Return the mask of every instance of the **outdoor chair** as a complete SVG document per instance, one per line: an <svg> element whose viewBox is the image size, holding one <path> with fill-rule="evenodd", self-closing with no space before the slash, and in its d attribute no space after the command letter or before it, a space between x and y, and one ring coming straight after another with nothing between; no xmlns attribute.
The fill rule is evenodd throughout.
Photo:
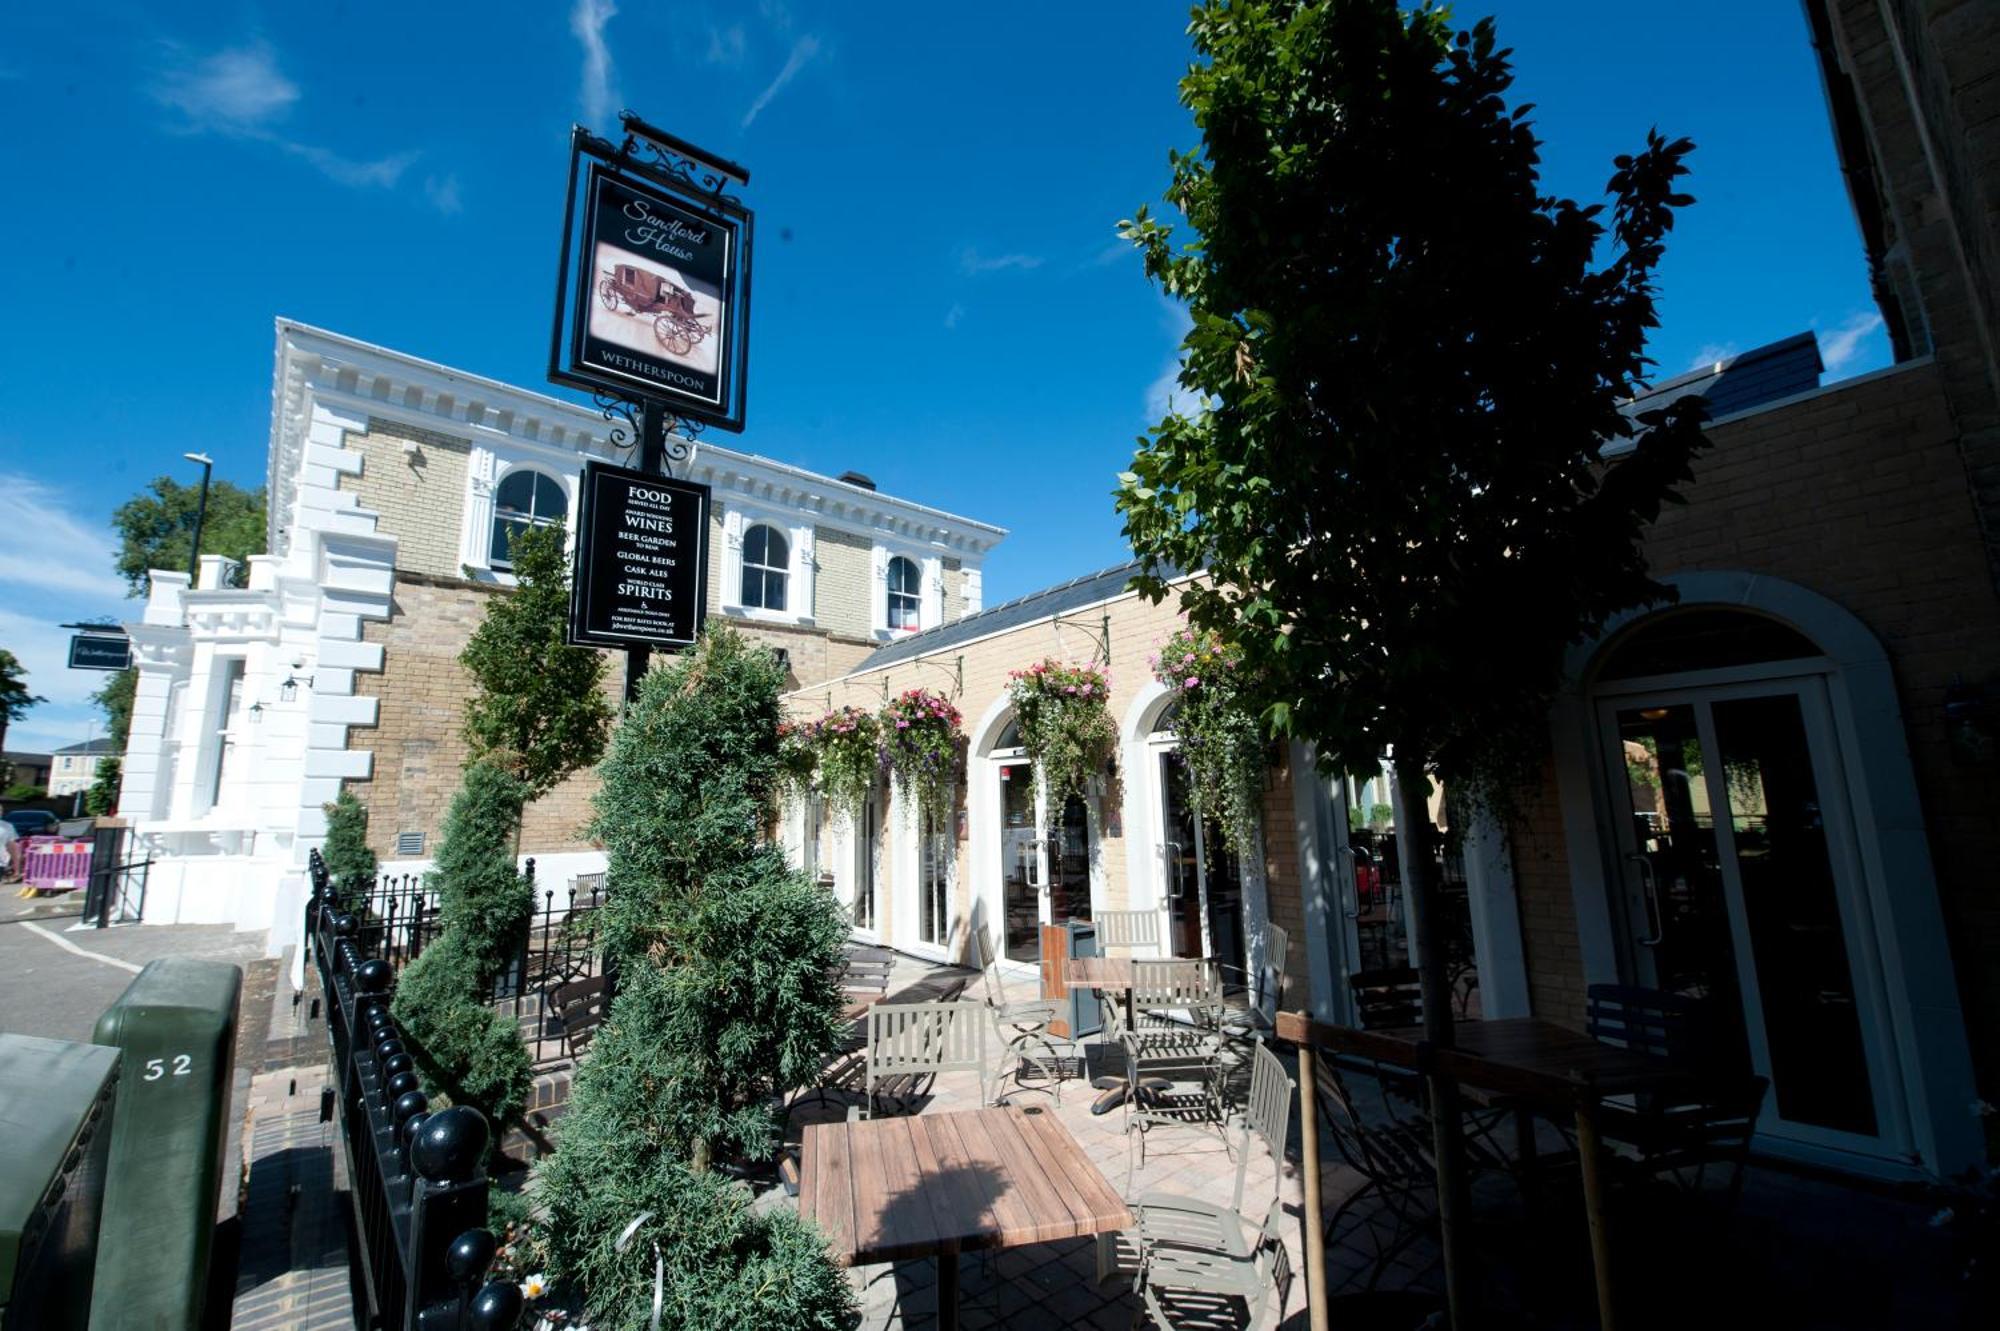
<svg viewBox="0 0 2000 1331"><path fill-rule="evenodd" d="M1424 1010L1418 970L1410 966L1355 972L1348 979L1357 1026L1366 1031L1419 1026L1424 1023ZM1427 1096L1423 1078L1413 1070L1387 1066L1370 1059L1341 1055L1334 1057L1348 1073L1371 1077L1382 1089L1385 1110L1428 1133ZM1478 1168L1514 1171L1514 1163L1501 1143L1501 1126L1518 1111L1514 1106L1465 1107L1462 1116L1469 1163Z"/></svg>
<svg viewBox="0 0 2000 1331"><path fill-rule="evenodd" d="M1133 1149L1136 1144L1138 1165L1144 1163L1147 1134L1161 1124L1184 1126L1212 1123L1221 1128L1227 1116L1227 1086L1221 1034L1211 1025L1178 1023L1134 1028L1127 1024L1122 1004L1108 997L1103 1003L1106 1032L1112 1044L1123 1055L1129 1092L1125 1099L1129 1179L1134 1168ZM1200 970L1200 963L1135 961L1134 999L1149 996L1158 1004L1173 999L1184 1006L1191 997L1199 1001L1206 989L1189 990L1184 969L1191 964Z"/></svg>
<svg viewBox="0 0 2000 1331"><path fill-rule="evenodd" d="M1711 1165L1727 1170L1726 1196L1731 1207L1739 1196L1756 1125L1768 1087L1766 1078L1704 1067L1703 1010L1699 1001L1668 991L1598 983L1586 991L1586 1030L1593 1038L1650 1055L1688 1071L1688 1081L1676 1090L1607 1097L1598 1108L1599 1129L1606 1139L1633 1148L1640 1172L1676 1183L1690 1191L1701 1191Z"/></svg>
<svg viewBox="0 0 2000 1331"><path fill-rule="evenodd" d="M1275 1038L1275 1017L1282 1000L1287 971L1289 945L1288 932L1281 926L1270 924L1265 929L1266 957L1248 978L1246 1007L1240 1010L1231 1009L1225 1014L1220 1029L1226 1042L1237 1047Z"/></svg>
<svg viewBox="0 0 2000 1331"><path fill-rule="evenodd" d="M1364 1030L1377 1030L1421 1025L1423 1019L1422 998L1418 971L1413 967L1394 967L1353 973L1348 980L1357 1025Z"/></svg>
<svg viewBox="0 0 2000 1331"><path fill-rule="evenodd" d="M1162 945L1159 911L1098 911L1094 916L1097 946L1101 955L1112 956L1114 949L1120 949L1120 955L1133 956L1143 949L1148 956L1159 957Z"/></svg>
<svg viewBox="0 0 2000 1331"><path fill-rule="evenodd" d="M850 1118L873 1117L884 1095L906 1103L940 1073L971 1072L979 1076L980 1104L987 1103L988 1066L985 1040L986 1024L977 1004L953 1001L936 1003L878 1004L868 1010L862 1105L850 1107Z"/></svg>
<svg viewBox="0 0 2000 1331"><path fill-rule="evenodd" d="M1210 961L1191 959L1135 960L1132 1010L1139 1028L1148 1029L1189 1025L1211 1031L1219 1029L1224 1013L1221 969Z"/></svg>
<svg viewBox="0 0 2000 1331"><path fill-rule="evenodd" d="M605 977L601 974L556 986L544 991L545 1008L560 1035L565 1054L574 1062L587 1048L605 1014L608 990Z"/></svg>
<svg viewBox="0 0 2000 1331"><path fill-rule="evenodd" d="M1061 1018L1065 1005L1053 1000L1008 1000L987 927L982 923L973 933L974 958L980 968L985 1005L1002 1049L1002 1064L1010 1057L1016 1060L1013 1075L1018 1088L1022 1072L1033 1066L1049 1081L1057 1105L1061 1103L1061 1076L1068 1060L1058 1046L1074 1049L1073 1039L1053 1033L1050 1027ZM995 1088L1007 1076L1004 1066L994 1078Z"/></svg>
<svg viewBox="0 0 2000 1331"><path fill-rule="evenodd" d="M1361 1184L1346 1195L1328 1214L1323 1227L1328 1247L1354 1250L1368 1262L1365 1288L1372 1290L1394 1258L1428 1230L1436 1214L1436 1178L1429 1123L1420 1117L1398 1117L1384 1096L1384 1113L1370 1122L1353 1095L1337 1061L1323 1058L1315 1060L1315 1101L1321 1127L1331 1140L1339 1161L1361 1178ZM1339 1173L1330 1171L1322 1178L1337 1178ZM1375 1203L1364 1213L1363 1204Z"/></svg>
<svg viewBox="0 0 2000 1331"><path fill-rule="evenodd" d="M1133 1287L1146 1316L1159 1326L1211 1325L1215 1305L1241 1298L1248 1312L1248 1325L1261 1325L1273 1292L1278 1296L1273 1320L1282 1319L1292 1276L1283 1233L1290 1225L1282 1204L1280 1182L1294 1086L1279 1059L1259 1040L1253 1048L1250 1094L1244 1111L1233 1194L1229 1206L1167 1193L1148 1193L1131 1202L1139 1260ZM1262 1146L1272 1166L1273 1194L1259 1221L1243 1212L1246 1175L1254 1143Z"/></svg>

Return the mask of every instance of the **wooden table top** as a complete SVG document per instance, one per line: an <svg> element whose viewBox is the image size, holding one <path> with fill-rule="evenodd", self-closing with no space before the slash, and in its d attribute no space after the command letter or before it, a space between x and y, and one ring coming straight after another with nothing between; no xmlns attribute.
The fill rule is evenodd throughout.
<svg viewBox="0 0 2000 1331"><path fill-rule="evenodd" d="M1596 1040L1587 1034L1534 1017L1458 1022L1454 1028L1455 1047L1446 1051L1426 1044L1421 1026L1369 1031L1310 1023L1315 1041L1327 1047L1415 1069L1445 1071L1469 1089L1553 1105L1574 1103L1580 1096L1598 1096L1665 1087L1684 1079L1684 1074L1659 1059ZM1280 1036L1296 1040L1287 1021L1281 1013Z"/></svg>
<svg viewBox="0 0 2000 1331"><path fill-rule="evenodd" d="M1132 989L1134 982L1134 972L1131 958L1118 958L1094 956L1065 958L1063 966L1063 977L1066 985L1073 988L1090 988L1111 991Z"/></svg>
<svg viewBox="0 0 2000 1331"><path fill-rule="evenodd" d="M1134 1224L1129 1209L1056 1116L1035 1106L1012 1106L971 1111L808 1125L802 1139L799 1202L801 1214L822 1226L837 1257L849 1263L864 1264L986 1248L1006 1248L1125 1229Z"/></svg>

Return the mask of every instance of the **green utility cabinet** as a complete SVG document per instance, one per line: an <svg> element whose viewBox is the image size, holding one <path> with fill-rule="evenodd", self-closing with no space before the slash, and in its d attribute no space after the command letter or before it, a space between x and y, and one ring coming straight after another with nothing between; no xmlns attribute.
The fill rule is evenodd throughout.
<svg viewBox="0 0 2000 1331"><path fill-rule="evenodd" d="M90 1323L92 1268L96 1255L119 1068L118 1052L100 1046L0 1033L0 1331L82 1331Z"/></svg>
<svg viewBox="0 0 2000 1331"><path fill-rule="evenodd" d="M97 1023L95 1040L123 1052L90 1326L95 1331L148 1331L200 1327L220 1194L242 973L235 965L179 958L151 961Z"/></svg>

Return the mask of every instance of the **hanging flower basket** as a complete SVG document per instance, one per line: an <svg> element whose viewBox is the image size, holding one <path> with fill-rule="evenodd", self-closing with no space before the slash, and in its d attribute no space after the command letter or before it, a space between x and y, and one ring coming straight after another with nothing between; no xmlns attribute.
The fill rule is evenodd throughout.
<svg viewBox="0 0 2000 1331"><path fill-rule="evenodd" d="M928 833L941 827L951 804L962 751L961 716L957 708L944 696L922 688L907 691L888 704L880 715L880 746L899 795L916 808L919 828Z"/></svg>
<svg viewBox="0 0 2000 1331"><path fill-rule="evenodd" d="M879 724L875 716L858 708L846 705L816 720L780 728L786 782L796 790L817 790L833 809L850 818L856 816L880 776Z"/></svg>
<svg viewBox="0 0 2000 1331"><path fill-rule="evenodd" d="M1259 715L1247 698L1240 652L1209 631L1185 627L1169 638L1151 662L1155 678L1174 692L1177 707L1172 721L1180 758L1187 770L1189 795L1198 815L1219 823L1233 850L1244 858L1255 856L1266 766L1266 745Z"/></svg>
<svg viewBox="0 0 2000 1331"><path fill-rule="evenodd" d="M1083 794L1090 779L1103 771L1116 746L1116 730L1108 711L1109 682L1107 674L1095 664L1066 664L1049 659L1010 675L1009 691L1025 749L1038 770L1052 808L1059 809L1068 796Z"/></svg>

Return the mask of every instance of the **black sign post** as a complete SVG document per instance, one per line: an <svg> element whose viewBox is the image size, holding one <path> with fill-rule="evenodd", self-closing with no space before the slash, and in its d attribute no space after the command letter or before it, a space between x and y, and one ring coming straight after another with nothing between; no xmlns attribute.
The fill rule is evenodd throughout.
<svg viewBox="0 0 2000 1331"><path fill-rule="evenodd" d="M73 635L70 646L68 664L70 668L112 671L123 671L131 666L131 641L121 634L78 633Z"/></svg>
<svg viewBox="0 0 2000 1331"><path fill-rule="evenodd" d="M746 418L753 213L725 187L749 182L748 172L626 112L622 146L575 126L547 368L550 382L591 392L612 427L609 438L614 447L635 447L636 471L593 462L586 467L573 577L570 639L579 644L626 648L626 702L632 702L654 647L675 651L692 643L705 618L709 489L659 475L664 468L691 458L693 438L708 424L740 433Z"/></svg>

